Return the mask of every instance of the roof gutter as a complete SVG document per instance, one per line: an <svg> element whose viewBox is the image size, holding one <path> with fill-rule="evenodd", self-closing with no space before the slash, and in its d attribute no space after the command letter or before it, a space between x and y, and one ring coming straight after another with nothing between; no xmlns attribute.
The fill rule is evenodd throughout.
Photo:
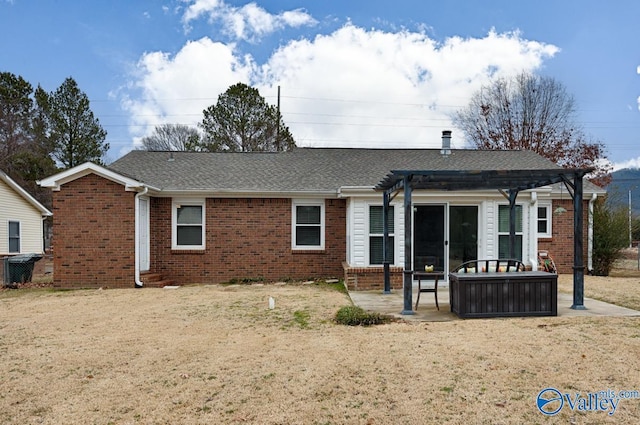
<svg viewBox="0 0 640 425"><path fill-rule="evenodd" d="M137 288L141 288L145 285L140 279L140 212L140 206L139 208L140 201L140 197L145 195L149 192L149 188L143 185L143 190L135 195L135 212L134 249L134 253L135 286Z"/></svg>

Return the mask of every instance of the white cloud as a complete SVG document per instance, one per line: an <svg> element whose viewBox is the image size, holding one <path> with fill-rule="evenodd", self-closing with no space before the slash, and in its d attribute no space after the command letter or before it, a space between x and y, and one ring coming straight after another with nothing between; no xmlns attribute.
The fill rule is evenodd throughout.
<svg viewBox="0 0 640 425"><path fill-rule="evenodd" d="M421 33L404 31L392 33L346 25L332 34L319 36L312 40L294 41L278 50L262 68L262 92L278 84L282 86L282 110L285 121L290 127L299 144L316 146L439 147L441 131L450 127L449 113L468 103L471 94L491 77L511 74L524 70L533 70L541 66L543 60L552 56L559 50L553 46L523 40L516 33L500 34L492 32L482 39L451 38L440 44ZM462 134L454 134L454 145L460 147Z"/></svg>
<svg viewBox="0 0 640 425"><path fill-rule="evenodd" d="M622 162L612 163L613 171L615 171L627 168L640 168L640 157L638 157Z"/></svg>
<svg viewBox="0 0 640 425"><path fill-rule="evenodd" d="M186 30L190 31L190 23L204 16L208 17L209 23L220 22L226 35L238 40L257 41L264 36L287 27L297 27L314 25L316 21L302 9L298 9L277 14L271 14L263 8L252 2L240 7L231 6L220 0L185 0L189 5L183 14L182 21Z"/></svg>
<svg viewBox="0 0 640 425"><path fill-rule="evenodd" d="M559 51L556 46L523 39L518 33L497 33L493 31L481 38L450 38L440 44L423 33L409 31L389 32L370 30L347 24L335 32L310 39L299 39L282 46L263 64L256 64L251 56L243 56L233 46L214 42L206 38L186 44L174 57L162 52L148 53L140 59L133 87L141 92L140 98L126 99L125 107L131 112L135 136L143 135L162 122L194 124L202 120L202 110L216 101L218 95L239 81L255 86L270 103L275 104L278 84L282 90L281 109L285 123L289 126L299 146L394 147L439 147L441 130L452 129L448 114L467 104L471 95L492 77L535 70ZM453 147L462 147L462 134L454 130Z"/></svg>
<svg viewBox="0 0 640 425"><path fill-rule="evenodd" d="M182 18L183 23L186 25L191 21L199 18L203 15L210 14L214 11L223 7L224 3L222 0L198 0L194 1L190 0L182 0L186 3L192 3L186 9L184 14Z"/></svg>
<svg viewBox="0 0 640 425"><path fill-rule="evenodd" d="M166 123L195 124L202 120L202 111L208 106L215 103L219 94L223 92L231 85L241 81L248 82L255 66L249 57L240 57L234 51L232 46L214 42L206 37L196 41L189 42L173 57L166 53L160 52L147 53L138 61L136 74L129 88L136 95L129 95L123 98L122 105L131 115L131 134L136 140L152 131L156 125Z"/></svg>

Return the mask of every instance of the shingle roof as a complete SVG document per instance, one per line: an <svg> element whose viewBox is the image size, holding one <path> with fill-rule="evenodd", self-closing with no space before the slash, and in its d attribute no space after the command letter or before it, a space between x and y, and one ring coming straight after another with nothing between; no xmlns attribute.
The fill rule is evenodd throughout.
<svg viewBox="0 0 640 425"><path fill-rule="evenodd" d="M274 192L335 192L342 187L375 187L390 171L403 169L476 171L491 170L532 170L561 168L552 162L530 151L453 150L449 156L442 156L439 149L359 149L337 148L297 148L291 151L279 153L213 153L132 151L108 167L114 171L165 191Z"/></svg>

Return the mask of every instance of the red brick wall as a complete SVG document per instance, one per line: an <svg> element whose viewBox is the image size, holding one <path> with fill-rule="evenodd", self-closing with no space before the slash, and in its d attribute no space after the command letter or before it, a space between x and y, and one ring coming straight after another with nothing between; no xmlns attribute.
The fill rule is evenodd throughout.
<svg viewBox="0 0 640 425"><path fill-rule="evenodd" d="M202 251L180 251L171 249L171 216L172 200L168 198L153 198L151 205L151 270L179 283L216 283L247 279L263 279L267 281L332 277L343 277L342 263L346 257L346 204L344 200L325 200L325 251L292 251L291 246L291 199L206 199L206 249Z"/></svg>
<svg viewBox="0 0 640 425"><path fill-rule="evenodd" d="M384 267L350 267L345 263L343 264L344 276L344 280L349 290L384 290ZM402 289L404 276L403 267L390 267L390 283L391 289Z"/></svg>
<svg viewBox="0 0 640 425"><path fill-rule="evenodd" d="M540 238L538 241L538 249L548 251L555 263L559 273L566 274L573 273L574 256L574 214L573 201L570 199L554 201L552 207L552 238ZM583 260L585 268L585 273L587 272L588 258L588 200L583 203ZM555 209L560 206L567 210L566 212L559 214L554 213Z"/></svg>
<svg viewBox="0 0 640 425"><path fill-rule="evenodd" d="M127 192L123 186L100 177L94 174L90 174L61 186L61 190L53 193L54 286L61 287L135 287L134 250L134 233L135 227L134 192Z"/></svg>

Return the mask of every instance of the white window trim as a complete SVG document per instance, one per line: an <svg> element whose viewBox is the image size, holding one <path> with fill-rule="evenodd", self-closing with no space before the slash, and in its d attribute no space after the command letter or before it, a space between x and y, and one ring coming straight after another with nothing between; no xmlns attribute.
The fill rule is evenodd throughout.
<svg viewBox="0 0 640 425"><path fill-rule="evenodd" d="M22 252L22 229L21 222L18 220L8 220L7 225L7 251L11 254L18 254ZM11 223L17 223L18 225L18 251L11 251L11 235L10 231Z"/></svg>
<svg viewBox="0 0 640 425"><path fill-rule="evenodd" d="M536 234L541 238L552 238L552 205L549 203L543 203L539 202L537 208L545 208L547 212L546 220L547 224L547 233L538 233ZM538 221L540 221L540 218L536 209L536 226L535 228L537 232L538 225Z"/></svg>
<svg viewBox="0 0 640 425"><path fill-rule="evenodd" d="M292 250L306 251L319 250L325 250L325 200L306 200L308 199L300 200L293 199L292 202L291 225L291 244ZM310 245L302 245L298 246L296 243L297 210L296 206L320 206L320 245L308 246Z"/></svg>
<svg viewBox="0 0 640 425"><path fill-rule="evenodd" d="M371 207L376 206L383 207L383 205L376 203L367 203L366 206L366 221L365 225L366 233L365 253L366 257L367 265L371 267L383 267L384 264L371 264L370 247L371 236L380 236L384 237L383 233L378 234L376 233L370 233L370 217ZM394 258L391 258L390 265L392 266L396 264L395 258L398 251L396 244L395 231L389 233L389 237L393 237L393 245ZM395 205L390 204L389 207L394 209L394 230L398 227L397 219L397 208L395 208Z"/></svg>
<svg viewBox="0 0 640 425"><path fill-rule="evenodd" d="M201 198L196 199L190 198L185 198L183 199L177 198L172 199L172 250L202 250L206 249L206 200ZM177 209L183 205L190 206L202 206L202 245L177 245Z"/></svg>

